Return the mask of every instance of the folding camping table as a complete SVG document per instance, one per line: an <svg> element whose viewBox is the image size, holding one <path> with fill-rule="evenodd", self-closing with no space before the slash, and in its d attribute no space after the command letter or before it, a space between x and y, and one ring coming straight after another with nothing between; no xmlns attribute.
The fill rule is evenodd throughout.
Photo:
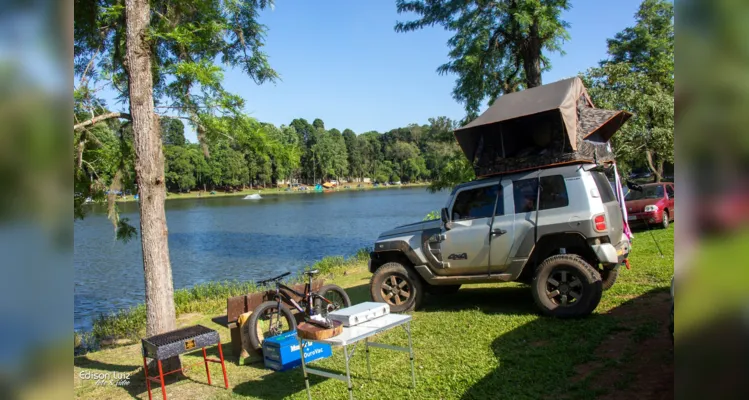
<svg viewBox="0 0 749 400"><path fill-rule="evenodd" d="M414 370L414 355L412 345L410 323L412 319L411 315L389 314L361 324L349 327L344 327L342 333L337 336L326 339L314 340L299 338L302 366L308 398L311 400L311 395L308 375L312 374L339 380L347 383L348 387L349 399L353 399L353 391L350 370L350 360L353 356L358 342L364 340L365 344L368 374L371 379L371 372L369 356L369 348L374 347L409 353L411 366L412 383L415 389L416 384ZM343 346L346 371L345 376L307 367L304 357L303 341L323 343L333 346ZM408 334L408 348L373 342L368 341L370 337L391 329L401 325ZM349 351L351 344L355 347Z"/></svg>

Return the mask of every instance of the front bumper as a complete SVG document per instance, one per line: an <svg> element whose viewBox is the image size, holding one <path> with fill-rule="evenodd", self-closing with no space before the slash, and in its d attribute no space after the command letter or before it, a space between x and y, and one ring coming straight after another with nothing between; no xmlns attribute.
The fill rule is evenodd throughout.
<svg viewBox="0 0 749 400"><path fill-rule="evenodd" d="M661 210L656 212L649 212L633 213L628 215L628 223L632 225L639 224L646 224L644 223L652 224L660 224L663 220L663 215Z"/></svg>

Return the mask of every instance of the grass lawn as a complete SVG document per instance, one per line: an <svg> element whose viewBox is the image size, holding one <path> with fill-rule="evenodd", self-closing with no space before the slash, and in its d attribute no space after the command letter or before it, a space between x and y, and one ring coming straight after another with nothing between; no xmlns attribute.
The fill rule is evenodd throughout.
<svg viewBox="0 0 749 400"><path fill-rule="evenodd" d="M615 286L605 293L594 315L581 320L558 320L539 316L528 288L516 283L466 286L454 295L426 298L423 309L413 313L412 331L415 356L417 388L411 390L408 355L374 348L371 354L373 380L368 379L362 345L351 361L355 399L412 398L424 399L543 398L625 398L620 391L627 390L627 398L650 397L656 392L672 399L673 354L667 324L671 304L668 290L673 270L673 226L667 230L652 231L665 254L660 256L649 232L636 233L630 270L623 269ZM168 380L167 395L175 399L232 398L271 399L307 399L301 368L278 374L260 366L239 366L232 361L230 346L225 343L230 390L219 387L221 372L219 365L211 365L214 386L208 386L202 364L187 371L188 379ZM74 384L76 397L104 399L147 398L138 344L89 353L75 358ZM369 300L368 285L370 275L362 264L336 276L334 282L345 287L354 303ZM346 385L336 380L310 376L314 399L347 399ZM210 321L219 314L186 313L178 317L180 326L198 323L218 330L224 342L229 343L229 330ZM97 386L94 381L80 378L81 372L131 374L128 386ZM334 348L334 357L313 363L319 368L344 372L342 348ZM376 337L378 342L407 346L407 338L402 329L396 329ZM183 356L183 364L188 365L202 360L198 353ZM161 396L160 389L154 388L154 396Z"/></svg>

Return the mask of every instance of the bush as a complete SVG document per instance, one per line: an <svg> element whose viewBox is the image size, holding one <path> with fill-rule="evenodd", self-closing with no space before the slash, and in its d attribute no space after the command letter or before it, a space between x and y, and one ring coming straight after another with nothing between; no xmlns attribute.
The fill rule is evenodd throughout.
<svg viewBox="0 0 749 400"><path fill-rule="evenodd" d="M424 218L423 221L435 220L440 219L440 211L435 211L437 210L429 212Z"/></svg>

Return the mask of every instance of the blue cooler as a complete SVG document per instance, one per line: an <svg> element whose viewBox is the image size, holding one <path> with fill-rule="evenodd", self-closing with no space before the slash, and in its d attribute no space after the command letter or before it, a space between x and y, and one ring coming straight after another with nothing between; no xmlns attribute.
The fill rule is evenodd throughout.
<svg viewBox="0 0 749 400"><path fill-rule="evenodd" d="M301 359L299 349L299 342L295 331L292 331L276 336L264 340L262 346L264 363L267 368L279 371L285 371L297 367L301 365ZM304 341L304 348L305 360L309 362L330 357L333 353L330 345Z"/></svg>

